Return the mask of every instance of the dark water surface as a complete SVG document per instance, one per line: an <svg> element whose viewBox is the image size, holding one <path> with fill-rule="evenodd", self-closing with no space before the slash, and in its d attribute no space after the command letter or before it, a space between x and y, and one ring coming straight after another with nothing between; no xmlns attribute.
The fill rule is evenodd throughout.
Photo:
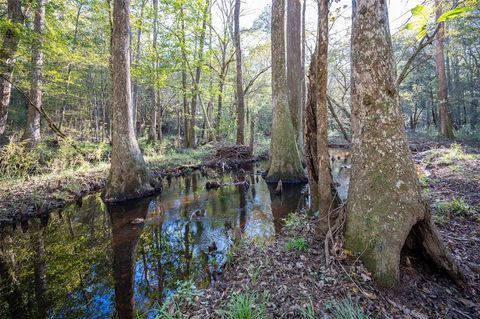
<svg viewBox="0 0 480 319"><path fill-rule="evenodd" d="M162 301L187 282L201 288L210 286L221 279L221 272L227 258L227 252L237 234L255 240L268 240L281 229L283 220L290 212L303 209L308 206L307 185L285 185L281 195L274 195L274 186L267 185L261 176L255 174L259 167L245 168L245 173L229 173L219 178L224 186L217 189L207 191L204 184L213 177L204 177L198 172L169 181L165 180L163 192L158 196L115 205L105 205L98 194L85 197L81 202L52 213L47 220L31 219L27 227L3 230L0 240L0 318L108 318L136 313L150 317L154 316ZM345 151L332 151L334 177L339 184L340 197L346 197L346 180L349 170Z"/></svg>

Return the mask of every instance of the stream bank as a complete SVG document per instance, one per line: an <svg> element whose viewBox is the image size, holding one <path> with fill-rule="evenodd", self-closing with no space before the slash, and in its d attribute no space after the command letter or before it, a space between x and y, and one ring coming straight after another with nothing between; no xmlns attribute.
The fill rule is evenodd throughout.
<svg viewBox="0 0 480 319"><path fill-rule="evenodd" d="M435 221L443 239L458 263L464 270L466 277L466 287L462 290L443 273L434 268L420 256L408 251L402 252L400 284L393 290L381 290L376 287L370 274L360 261L343 248L343 238L337 237L329 254L334 257L327 264L324 238L318 236L317 226L322 222L318 218L295 214L287 218L287 226L268 244L243 243L248 249L236 249L234 261L228 264L222 280L216 286L200 292L194 302L177 301L171 309L171 314L181 313L188 318L220 318L233 309L236 300L248 297L253 308L262 310L268 318L338 318L338 309L344 309L351 317L354 312L363 314L365 318L473 318L480 318L480 225L480 148L452 143L422 144L415 142L413 150L419 176L426 196L431 201Z"/></svg>
<svg viewBox="0 0 480 319"><path fill-rule="evenodd" d="M101 163L97 166L86 170L80 170L58 174L52 174L37 176L24 180L19 180L12 182L0 182L0 228L9 225L13 225L19 222L24 222L32 217L46 217L52 210L62 208L68 204L81 201L84 196L103 191L108 175L109 167L108 163ZM263 146L259 146L260 152L246 156L245 152L233 152L239 148L237 146L225 143L209 143L200 147L198 151L185 150L185 152L166 160L159 160L155 157L147 157L146 161L152 176L159 179L184 176L198 170L215 169L223 172L227 172L236 169L242 165L260 161L268 157ZM223 158L218 156L218 152L225 156ZM224 150L235 150L230 152Z"/></svg>

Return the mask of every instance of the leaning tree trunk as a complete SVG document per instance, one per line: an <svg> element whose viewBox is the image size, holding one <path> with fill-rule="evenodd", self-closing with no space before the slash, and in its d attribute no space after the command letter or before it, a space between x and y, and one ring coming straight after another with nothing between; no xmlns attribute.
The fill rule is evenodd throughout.
<svg viewBox="0 0 480 319"><path fill-rule="evenodd" d="M23 24L24 18L21 8L21 0L7 0L7 10L8 18L12 23L7 26L4 34L3 41L0 51L0 135L4 134L6 127L7 118L12 86L12 81L13 69L15 62L15 56L20 38L20 30L17 24Z"/></svg>
<svg viewBox="0 0 480 319"><path fill-rule="evenodd" d="M43 40L45 25L45 0L38 0L36 5L37 5L34 22L34 29L35 37L32 46L32 65L33 67L31 83L31 87L29 95L27 121L22 140L28 140L31 145L37 144L40 140L40 110L42 107L43 65L44 60L43 49Z"/></svg>
<svg viewBox="0 0 480 319"><path fill-rule="evenodd" d="M439 104L438 108L440 133L444 138L453 139L454 135L450 115L448 109L448 96L447 81L445 69L444 44L445 30L444 22L440 22L439 29L436 34L435 57L436 68L438 80L438 98ZM436 16L437 20L443 13L442 7L439 0L435 0L435 4L437 7Z"/></svg>
<svg viewBox="0 0 480 319"><path fill-rule="evenodd" d="M105 201L120 201L144 196L152 193L153 189L149 182L150 177L135 137L133 122L131 91L130 66L129 52L130 44L129 32L130 28L130 1L115 0L113 11L112 54L113 98L113 106L112 110L113 124L112 149L110 173L106 188Z"/></svg>
<svg viewBox="0 0 480 319"><path fill-rule="evenodd" d="M273 113L272 130L271 147L269 168L266 178L266 182L277 182L281 180L286 183L304 182L306 178L301 162L297 146L295 129L292 123L287 97L287 91L285 65L285 50L284 27L285 4L284 0L272 0L272 30L271 34L272 40L272 99Z"/></svg>
<svg viewBox="0 0 480 319"><path fill-rule="evenodd" d="M245 144L245 111L244 92L243 88L242 65L241 40L240 33L240 25L239 21L240 13L240 6L241 0L235 0L234 19L234 35L236 55L236 89L237 123L237 134L236 143L240 145Z"/></svg>
<svg viewBox="0 0 480 319"><path fill-rule="evenodd" d="M286 24L287 30L287 74L288 100L292 121L297 139L299 150L303 150L302 99L302 78L304 78L302 71L302 2L299 0L287 0L287 20Z"/></svg>
<svg viewBox="0 0 480 319"><path fill-rule="evenodd" d="M394 58L388 21L387 3L382 0L354 0L352 35L352 101L353 129L353 150L351 179L347 206L346 247L359 255L380 285L392 286L399 280L399 267L401 250L409 237L408 246L416 246L416 251L422 252L437 265L447 271L455 280L460 281L464 276L442 243L432 221L430 210L422 195L413 161L409 152L402 114L399 105L399 97Z"/></svg>

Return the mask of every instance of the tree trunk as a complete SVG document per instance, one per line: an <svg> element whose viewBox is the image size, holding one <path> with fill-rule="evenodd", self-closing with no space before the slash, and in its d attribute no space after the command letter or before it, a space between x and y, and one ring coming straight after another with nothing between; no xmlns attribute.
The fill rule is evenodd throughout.
<svg viewBox="0 0 480 319"><path fill-rule="evenodd" d="M318 5L319 10L318 31L316 67L317 85L316 112L317 134L318 185L319 197L319 207L321 216L327 217L329 212L338 205L338 200L332 180L330 165L330 158L328 148L328 106L327 95L328 73L328 30L329 0L319 0Z"/></svg>
<svg viewBox="0 0 480 319"><path fill-rule="evenodd" d="M310 188L311 203L310 208L311 212L316 212L319 208L318 172L317 131L317 124L316 115L318 83L317 80L317 67L316 63L318 48L318 44L312 56L309 68L308 79L307 96L305 108L305 122L304 124L305 128L304 132L305 148L305 155L307 166L308 177Z"/></svg>
<svg viewBox="0 0 480 319"><path fill-rule="evenodd" d="M159 108L159 98L158 91L155 84L151 91L153 99L152 109L151 114L151 122L149 134L149 141L157 141L157 119ZM157 30L158 22L158 0L153 0L154 17L153 26L153 40L152 46L155 56L154 63L153 67L155 76L155 80L157 80L157 69L158 67L157 48L158 28Z"/></svg>
<svg viewBox="0 0 480 319"><path fill-rule="evenodd" d="M296 132L292 123L290 111L288 105L285 63L285 47L284 28L285 4L284 0L272 0L272 30L271 34L272 56L272 103L273 111L272 130L271 147L269 168L266 178L266 182L277 182L281 180L285 183L305 182L306 178L299 155L296 139Z"/></svg>
<svg viewBox="0 0 480 319"><path fill-rule="evenodd" d="M66 78L67 80L65 88L65 92L62 105L62 109L60 121L58 126L60 130L61 129L64 121L65 120L65 116L68 105L69 93L70 89L71 73L73 68L71 62L69 62L67 68L67 76ZM73 38L71 51L74 52L76 48L77 42L79 22L80 14L83 7L83 2L78 5L75 23L74 36Z"/></svg>
<svg viewBox="0 0 480 319"><path fill-rule="evenodd" d="M242 64L241 42L240 31L240 24L239 20L240 14L240 8L241 0L235 0L234 21L234 32L236 56L236 95L237 117L237 134L236 143L239 145L243 145L245 142L245 113L244 92L243 87Z"/></svg>
<svg viewBox="0 0 480 319"><path fill-rule="evenodd" d="M438 82L438 104L439 124L440 134L444 137L450 139L454 139L452 124L448 108L448 95L447 82L445 70L444 44L445 32L444 22L441 22L437 34L436 32L435 59ZM439 0L435 0L435 5L437 8L436 17L437 19L443 14L442 6Z"/></svg>
<svg viewBox="0 0 480 319"><path fill-rule="evenodd" d="M129 51L130 45L129 35L130 23L130 1L114 0L113 17L112 48L113 101L113 129L111 163L110 173L106 188L105 201L120 201L144 196L152 193L153 189L150 183L150 177L135 137L132 117L130 67Z"/></svg>
<svg viewBox="0 0 480 319"><path fill-rule="evenodd" d="M8 18L13 23L7 27L4 34L2 46L0 50L0 135L3 135L5 131L8 114L8 110L11 94L13 69L15 62L15 56L20 38L20 32L17 24L23 24L24 18L21 8L21 0L7 0L7 12Z"/></svg>
<svg viewBox="0 0 480 319"><path fill-rule="evenodd" d="M32 46L32 63L33 69L32 74L31 87L29 96L28 111L26 127L22 139L24 140L28 140L31 145L37 144L40 140L40 118L41 116L39 111L42 107L43 67L44 60L43 49L45 22L45 0L37 0L34 24L34 29L35 37Z"/></svg>
<svg viewBox="0 0 480 319"><path fill-rule="evenodd" d="M287 20L286 24L287 34L287 74L288 100L292 121L295 131L298 146L300 151L303 153L303 136L302 113L302 79L304 75L302 71L302 0L287 0Z"/></svg>
<svg viewBox="0 0 480 319"><path fill-rule="evenodd" d="M198 57L197 64L195 71L194 84L193 82L194 90L192 95L191 106L189 132L189 143L188 147L192 148L196 148L196 134L195 130L197 107L199 96L200 84L202 67L203 63L204 47L205 41L206 31L210 0L206 0L205 6L203 12L203 16L201 33L200 35L197 56Z"/></svg>
<svg viewBox="0 0 480 319"><path fill-rule="evenodd" d="M346 248L359 255L378 283L383 286L393 286L398 282L401 250L409 237L409 247L414 243L418 246L417 251L422 252L440 267L447 271L455 280L460 280L463 275L451 256L441 242L431 218L431 213L427 203L423 199L414 164L409 151L402 113L399 106L399 97L394 57L388 21L387 3L382 0L356 0L353 5L352 44L352 90L353 140L352 170L347 205Z"/></svg>
<svg viewBox="0 0 480 319"><path fill-rule="evenodd" d="M189 130L190 125L191 117L188 105L187 90L187 67L186 65L187 61L186 48L185 19L183 8L183 4L180 8L180 20L181 36L180 40L181 44L182 59L182 85L183 107L183 130L184 138L183 142L185 149L191 146Z"/></svg>

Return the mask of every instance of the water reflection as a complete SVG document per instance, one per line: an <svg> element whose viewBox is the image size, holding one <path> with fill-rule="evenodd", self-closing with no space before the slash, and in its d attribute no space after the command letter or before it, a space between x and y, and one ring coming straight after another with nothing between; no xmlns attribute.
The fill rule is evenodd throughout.
<svg viewBox="0 0 480 319"><path fill-rule="evenodd" d="M126 202L119 205L107 205L110 217L112 232L113 272L115 291L116 316L121 319L135 318L134 284L135 278L134 279L137 250L137 244L144 227L144 220L147 213L150 200L146 199Z"/></svg>
<svg viewBox="0 0 480 319"><path fill-rule="evenodd" d="M198 172L185 177L165 180L163 194L150 198L107 207L97 195L85 197L80 203L72 205L51 214L47 224L31 220L28 224L28 231L24 232L20 229L4 230L0 235L0 318L108 318L115 314L120 318L132 318L139 314L149 317L156 316L151 310L156 308L178 288L179 282L190 281L199 287L207 287L220 278L227 252L239 233L243 238L269 238L281 229L283 220L289 213L305 206L303 185L284 185L284 190L279 196L259 176L252 173L259 168L250 167L238 174L234 173L220 176L211 171L207 179ZM218 179L224 186L218 189L205 191L205 184L208 179Z"/></svg>

